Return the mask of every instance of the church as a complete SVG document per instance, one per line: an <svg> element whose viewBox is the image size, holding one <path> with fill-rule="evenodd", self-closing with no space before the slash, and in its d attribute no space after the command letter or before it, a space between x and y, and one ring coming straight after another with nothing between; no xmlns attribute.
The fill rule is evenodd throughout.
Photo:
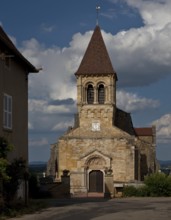
<svg viewBox="0 0 171 220"><path fill-rule="evenodd" d="M156 171L156 134L155 127L134 128L130 114L118 108L116 101L116 84L118 79L117 74L113 67L103 39L99 25L96 25L93 33L85 53L78 69L75 74L77 82L77 113L75 116L75 122L73 127L69 127L65 134L58 139L57 143L51 145L51 154L47 168L47 174L53 175L59 182L63 171L67 171L70 178L70 191L71 195L75 195L91 193L99 193L108 194L112 197L116 195L125 185L134 184L143 181L145 176Z"/></svg>

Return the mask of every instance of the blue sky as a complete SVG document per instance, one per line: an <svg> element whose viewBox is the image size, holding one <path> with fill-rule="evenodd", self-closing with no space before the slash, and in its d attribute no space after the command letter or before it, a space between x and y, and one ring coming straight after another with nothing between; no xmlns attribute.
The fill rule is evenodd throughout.
<svg viewBox="0 0 171 220"><path fill-rule="evenodd" d="M0 0L0 23L23 55L37 67L41 67L44 69L38 74L30 74L29 79L29 161L48 161L50 153L50 145L57 141L58 137L64 133L69 125L73 125L74 112L76 114L76 83L74 74L78 67L96 24L96 6L100 4L99 19L99 24L112 62L118 76L117 91L117 106L122 109L131 113L133 121L135 127L143 127L156 125L157 133L157 158L161 160L171 160L171 103L170 101L171 83L171 0L83 0L36 0L18 0L12 1L8 0L4 1Z"/></svg>

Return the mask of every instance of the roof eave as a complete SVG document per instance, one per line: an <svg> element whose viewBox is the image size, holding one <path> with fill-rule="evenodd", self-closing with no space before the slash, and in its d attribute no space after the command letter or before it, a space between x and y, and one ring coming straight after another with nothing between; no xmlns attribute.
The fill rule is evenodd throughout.
<svg viewBox="0 0 171 220"><path fill-rule="evenodd" d="M106 75L111 75L115 76L116 82L118 80L117 75L115 72L111 73L112 72L108 73L103 73L105 72L101 73L97 72L99 73L89 73L83 72L85 73L80 72L76 71L78 72L75 72L75 76L83 75L90 76L95 75L95 76L99 75L103 75L108 76Z"/></svg>
<svg viewBox="0 0 171 220"><path fill-rule="evenodd" d="M17 58L21 61L22 61L23 64L26 65L27 69L28 69L29 73L38 73L39 71L36 67L29 62L19 51L15 46L8 36L5 32L1 26L0 27L0 40L9 51L12 52L12 55Z"/></svg>

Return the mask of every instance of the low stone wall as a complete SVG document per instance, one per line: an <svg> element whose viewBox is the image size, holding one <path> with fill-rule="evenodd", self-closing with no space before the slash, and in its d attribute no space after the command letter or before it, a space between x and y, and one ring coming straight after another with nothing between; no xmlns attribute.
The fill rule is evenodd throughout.
<svg viewBox="0 0 171 220"><path fill-rule="evenodd" d="M40 184L40 188L41 192L51 194L49 195L53 198L66 198L70 197L70 182L69 178L71 178L68 176L64 177L63 175L61 178L63 180L59 182L55 181L51 181L53 180L51 179L44 177L46 178L41 178Z"/></svg>
<svg viewBox="0 0 171 220"><path fill-rule="evenodd" d="M52 198L63 198L70 197L70 190L68 186L64 184L60 183L53 182L55 183L51 183L45 184L40 186L40 190L43 192L48 192Z"/></svg>

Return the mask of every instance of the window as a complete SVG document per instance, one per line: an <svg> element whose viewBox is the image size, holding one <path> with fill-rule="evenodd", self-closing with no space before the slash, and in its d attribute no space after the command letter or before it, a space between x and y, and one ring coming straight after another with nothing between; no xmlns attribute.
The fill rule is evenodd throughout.
<svg viewBox="0 0 171 220"><path fill-rule="evenodd" d="M94 100L94 89L92 85L88 85L87 92L87 103L89 104L93 104Z"/></svg>
<svg viewBox="0 0 171 220"><path fill-rule="evenodd" d="M100 84L98 88L98 103L100 104L104 104L105 99L105 95L104 86L103 84Z"/></svg>
<svg viewBox="0 0 171 220"><path fill-rule="evenodd" d="M3 123L4 121L4 128L11 129L12 129L12 97L6 94L4 94L4 109L3 107L4 112L3 121L4 119Z"/></svg>

